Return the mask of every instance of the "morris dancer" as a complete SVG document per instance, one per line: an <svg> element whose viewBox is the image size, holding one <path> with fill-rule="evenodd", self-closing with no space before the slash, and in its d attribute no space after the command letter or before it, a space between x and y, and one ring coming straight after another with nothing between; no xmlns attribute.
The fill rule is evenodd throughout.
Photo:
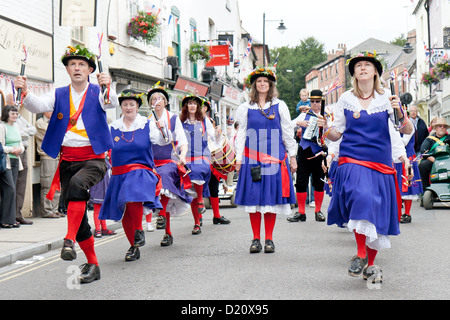
<svg viewBox="0 0 450 320"><path fill-rule="evenodd" d="M182 101L182 108L180 118L188 141L187 166L191 171L189 174L195 193L195 197L191 203L191 207L194 219L194 227L191 234L197 235L201 233L200 222L200 215L206 211L204 206L203 197L210 197L208 185L211 174L210 163L211 165L211 157L208 145L208 137L211 137L215 142L219 135L219 131L215 130L211 122L204 117L201 109L202 101L197 95L187 94Z"/></svg>
<svg viewBox="0 0 450 320"><path fill-rule="evenodd" d="M81 46L69 47L61 59L71 79L71 84L66 87L58 88L52 93L39 97L27 92L27 84L26 77L18 77L15 81L16 88L21 88L26 96L24 100L24 106L33 113L53 112L47 131L42 144L42 150L54 159L61 153L59 166L47 197L51 201L55 192L59 187L59 178L61 182L61 197L66 200L67 208L68 229L60 256L64 260L72 260L76 259L75 242L76 240L87 257L87 263L81 266L80 283L87 283L100 279L100 270L94 248L94 238L91 232L86 209L89 198L89 188L101 181L106 173L105 154L112 146L112 140L108 128L105 109L119 107L116 93L111 90L109 98L110 104L105 103L99 86L89 83L89 76L96 70L95 57L89 50ZM111 79L106 73L101 73L97 75L99 85L110 87Z"/></svg>
<svg viewBox="0 0 450 320"><path fill-rule="evenodd" d="M235 203L245 207L245 211L249 213L253 236L250 253L259 253L262 249L260 233L262 214L264 214L265 232L265 243L264 252L269 253L275 252L275 246L273 242L273 232L277 214L290 214L290 205L295 203L295 192L289 168L293 173L297 168L296 156L297 148L295 140L288 107L283 101L277 99L276 83L276 76L271 70L264 68L257 68L248 77L246 83L251 86L250 97L250 102L244 103L237 109L236 118L239 123L239 128L236 139L236 169L239 173L236 194Z"/></svg>
<svg viewBox="0 0 450 320"><path fill-rule="evenodd" d="M422 191L422 185L418 163L416 160L415 143L414 134L415 136L415 130L410 134L402 134L402 142L404 143L406 150L406 154L410 162L409 167L406 167L403 162L394 161L397 173L397 177L400 190L405 209L405 211L400 218L400 223L411 223L411 214L410 212L413 200L417 200ZM408 176L412 173L412 177Z"/></svg>
<svg viewBox="0 0 450 320"><path fill-rule="evenodd" d="M298 161L296 187L296 191L298 206L298 212L286 220L291 222L306 221L305 207L309 178L312 174L312 184L314 188L315 210L315 221L325 221L325 217L321 210L324 194L324 180L325 176L322 168L323 156L322 148L317 141L317 136L307 139L305 135L306 129L310 124L310 120L314 117L316 118L321 117L320 113L322 105L324 102L322 98L323 94L321 90L312 90L310 98L311 107L310 111L306 113L302 113L290 123L294 128L298 126L302 127L302 135L298 149Z"/></svg>
<svg viewBox="0 0 450 320"><path fill-rule="evenodd" d="M125 256L125 261L134 261L140 258L140 247L145 245L145 235L142 227L143 221L143 206L151 210L162 207L159 199L159 195L162 185L154 167L152 147L153 143L164 144L154 123L138 113L138 109L142 104L142 96L131 90L125 90L119 97L122 110L122 117L111 123L110 128L114 143L111 151L112 169L112 174L100 213L99 219L121 220L127 238L131 246Z"/></svg>
<svg viewBox="0 0 450 320"><path fill-rule="evenodd" d="M210 192L210 197L209 197L211 205L213 212L213 224L228 224L232 222L223 216L220 215L219 202L219 184L221 179L225 181L227 180L227 176L221 173L211 164L210 166L211 170L211 175L210 180L208 185ZM217 127L216 123L211 118L207 113L211 114L211 106L209 101L205 98L201 97L202 101L203 101L202 106L202 110L204 117L208 119L212 123L214 127Z"/></svg>
<svg viewBox="0 0 450 320"><path fill-rule="evenodd" d="M340 228L345 226L356 235L357 254L351 261L348 274L355 277L363 274L363 278L377 282L382 281L382 273L380 267L373 265L378 250L390 247L389 235L396 235L400 234L398 214L402 206L392 161L391 142L389 122L394 122L394 112L398 113L401 125L399 129L401 133L411 133L413 126L410 120L402 113L397 96L392 96L382 88L380 79L382 72L382 65L376 55L366 52L349 59L349 71L353 78L353 89L344 93L340 98L335 108L333 125L325 131L324 137L334 141L342 137L339 150L339 165L336 171L333 193L328 212L328 225L337 224ZM409 161L406 156L402 156L400 160L409 166ZM366 256L368 263L366 267Z"/></svg>
<svg viewBox="0 0 450 320"><path fill-rule="evenodd" d="M189 209L192 198L187 194L185 189L191 188L191 183L186 171L185 167L188 144L183 128L182 124L178 116L168 111L166 107L169 103L169 96L165 89L157 85L150 90L147 96L149 105L153 108L158 119L158 129L162 131L169 140L169 144L162 145L154 144L152 146L157 173L161 176L162 183L161 198L161 202L163 209L158 213L165 218L165 234L160 244L163 247L173 245L173 237L170 226L170 218L178 216L184 213ZM151 115L151 121L156 121L155 116Z"/></svg>

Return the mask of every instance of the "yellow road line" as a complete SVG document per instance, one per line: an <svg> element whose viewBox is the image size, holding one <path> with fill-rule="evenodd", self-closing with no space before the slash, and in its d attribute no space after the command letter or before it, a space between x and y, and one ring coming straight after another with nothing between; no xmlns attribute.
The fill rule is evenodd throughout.
<svg viewBox="0 0 450 320"><path fill-rule="evenodd" d="M59 254L57 254L40 261L35 261L40 265L37 265L34 263L31 264L18 269L13 270L0 275L0 283L9 280L38 269L58 261L61 261ZM102 239L95 243L95 247L97 247L119 239L124 238L126 234L118 235L104 239Z"/></svg>

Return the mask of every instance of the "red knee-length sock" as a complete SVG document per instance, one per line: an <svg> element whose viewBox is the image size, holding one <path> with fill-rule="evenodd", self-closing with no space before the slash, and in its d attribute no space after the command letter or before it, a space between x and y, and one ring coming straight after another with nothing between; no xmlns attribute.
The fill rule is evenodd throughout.
<svg viewBox="0 0 450 320"><path fill-rule="evenodd" d="M193 199L193 201L191 203L191 208L194 220L194 224L196 225L200 225L200 214L198 212L198 201L197 199Z"/></svg>
<svg viewBox="0 0 450 320"><path fill-rule="evenodd" d="M146 220L146 222L151 223L152 219L152 212L149 213L145 216Z"/></svg>
<svg viewBox="0 0 450 320"><path fill-rule="evenodd" d="M304 214L305 214L305 206L307 195L307 193L305 192L298 192L296 193L297 197L298 207L298 212Z"/></svg>
<svg viewBox="0 0 450 320"><path fill-rule="evenodd" d="M89 264L94 264L98 266L98 262L94 246L95 241L93 236L92 236L86 240L79 242L79 245L86 257Z"/></svg>
<svg viewBox="0 0 450 320"><path fill-rule="evenodd" d="M217 197L210 197L210 201L212 208L213 212L213 216L216 218L220 218L219 205L219 198Z"/></svg>
<svg viewBox="0 0 450 320"><path fill-rule="evenodd" d="M367 253L366 250L366 236L362 234L360 234L355 231L354 232L354 233L357 245L357 256L361 258L365 258Z"/></svg>
<svg viewBox="0 0 450 320"><path fill-rule="evenodd" d="M134 245L134 238L135 230L142 230L142 225L143 207L142 203L130 203L132 202L126 204L126 209L122 220L122 224L126 235L128 240L131 245Z"/></svg>
<svg viewBox="0 0 450 320"><path fill-rule="evenodd" d="M320 191L314 191L315 208L315 212L317 212L321 211L321 207L323 202L324 195L324 191L318 192Z"/></svg>
<svg viewBox="0 0 450 320"><path fill-rule="evenodd" d="M377 250L372 249L368 247L367 246L368 263L369 266L373 265L374 263L375 258L377 254Z"/></svg>
<svg viewBox="0 0 450 320"><path fill-rule="evenodd" d="M171 235L172 235L170 225L170 213L168 212L166 212L166 222L165 233Z"/></svg>
<svg viewBox="0 0 450 320"><path fill-rule="evenodd" d="M249 214L250 218L250 221L253 233L253 239L260 239L260 233L261 223L262 217L260 212L254 212L256 213L251 213Z"/></svg>
<svg viewBox="0 0 450 320"><path fill-rule="evenodd" d="M168 199L165 195L161 196L160 201L163 207L159 212L159 216L166 217L166 209L169 198Z"/></svg>
<svg viewBox="0 0 450 320"><path fill-rule="evenodd" d="M197 194L197 198L198 202L203 202L203 185L194 184L194 187Z"/></svg>
<svg viewBox="0 0 450 320"><path fill-rule="evenodd" d="M86 207L86 201L70 201L67 208L67 213L68 229L66 234L65 239L69 239L75 242L77 233L84 215Z"/></svg>
<svg viewBox="0 0 450 320"><path fill-rule="evenodd" d="M266 213L264 214L265 232L265 239L268 240L273 240L273 232L276 220L276 214L272 213Z"/></svg>
<svg viewBox="0 0 450 320"><path fill-rule="evenodd" d="M410 215L410 211L412 204L412 200L404 200L405 209L405 213L406 215Z"/></svg>
<svg viewBox="0 0 450 320"><path fill-rule="evenodd" d="M94 215L93 213L94 220L95 230L107 230L107 225L105 220L101 220L97 217L99 217L100 210L101 208L101 204L94 204Z"/></svg>

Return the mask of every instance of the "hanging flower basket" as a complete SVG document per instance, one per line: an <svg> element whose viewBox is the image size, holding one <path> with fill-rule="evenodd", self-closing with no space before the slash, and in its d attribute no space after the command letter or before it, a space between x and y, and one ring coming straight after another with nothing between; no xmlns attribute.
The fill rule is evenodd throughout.
<svg viewBox="0 0 450 320"><path fill-rule="evenodd" d="M188 53L189 60L194 63L198 61L199 60L205 60L205 62L209 62L211 58L211 53L210 55L209 47L206 45L201 44L197 43L192 43L189 48Z"/></svg>
<svg viewBox="0 0 450 320"><path fill-rule="evenodd" d="M147 44L150 44L152 40L156 37L159 31L159 25L160 23L157 16L151 12L139 11L138 15L132 18L128 25L127 30L127 34L134 39L138 40L143 41Z"/></svg>
<svg viewBox="0 0 450 320"><path fill-rule="evenodd" d="M450 78L450 66L448 58L447 60L442 60L437 63L436 62L435 68L434 68L437 75L441 80Z"/></svg>
<svg viewBox="0 0 450 320"><path fill-rule="evenodd" d="M422 75L422 77L421 82L426 86L436 85L438 84L440 80L438 76L437 76L434 68L431 68L429 72L424 72Z"/></svg>
<svg viewBox="0 0 450 320"><path fill-rule="evenodd" d="M427 86L436 85L442 80L450 78L450 67L449 60L443 60L437 63L436 63L435 67L431 68L429 72L427 72L423 73L422 78L422 83Z"/></svg>

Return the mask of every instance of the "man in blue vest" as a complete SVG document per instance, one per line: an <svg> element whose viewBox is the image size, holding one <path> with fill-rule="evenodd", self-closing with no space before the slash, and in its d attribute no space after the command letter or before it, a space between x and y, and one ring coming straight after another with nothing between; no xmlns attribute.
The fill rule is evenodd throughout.
<svg viewBox="0 0 450 320"><path fill-rule="evenodd" d="M105 152L112 148L112 140L106 120L106 109L119 107L117 95L114 91L109 90L107 100L99 87L103 85L109 88L111 79L107 73L101 73L96 76L100 86L89 83L89 77L96 69L95 56L87 49L78 45L75 48L69 46L61 59L71 80L71 84L66 87L57 88L54 92L38 97L27 91L27 78L19 76L14 82L17 89L22 88L25 108L34 113L53 112L41 149L54 159L60 154L60 163L47 198L52 199L55 191L61 189L61 196L65 200L67 207L68 228L61 254L61 259L70 261L76 259L75 242L77 242L87 258L87 263L81 266L80 283L89 283L100 279L100 270L94 247L94 240L87 217L87 202L90 198L89 189L102 180L107 170L105 160Z"/></svg>
<svg viewBox="0 0 450 320"><path fill-rule="evenodd" d="M294 215L287 218L289 222L306 221L305 207L309 178L312 174L312 184L314 188L315 210L315 221L325 221L325 216L321 211L321 207L324 195L324 184L323 180L325 176L322 167L323 155L322 148L318 143L319 126L315 125L315 130L311 130L319 118L324 119L320 114L323 102L323 94L321 90L312 90L310 98L311 108L309 111L301 113L296 119L292 120L291 125L295 128L300 127L302 130L302 136L299 145L297 159L298 166L296 180L296 191L298 206L298 211Z"/></svg>

